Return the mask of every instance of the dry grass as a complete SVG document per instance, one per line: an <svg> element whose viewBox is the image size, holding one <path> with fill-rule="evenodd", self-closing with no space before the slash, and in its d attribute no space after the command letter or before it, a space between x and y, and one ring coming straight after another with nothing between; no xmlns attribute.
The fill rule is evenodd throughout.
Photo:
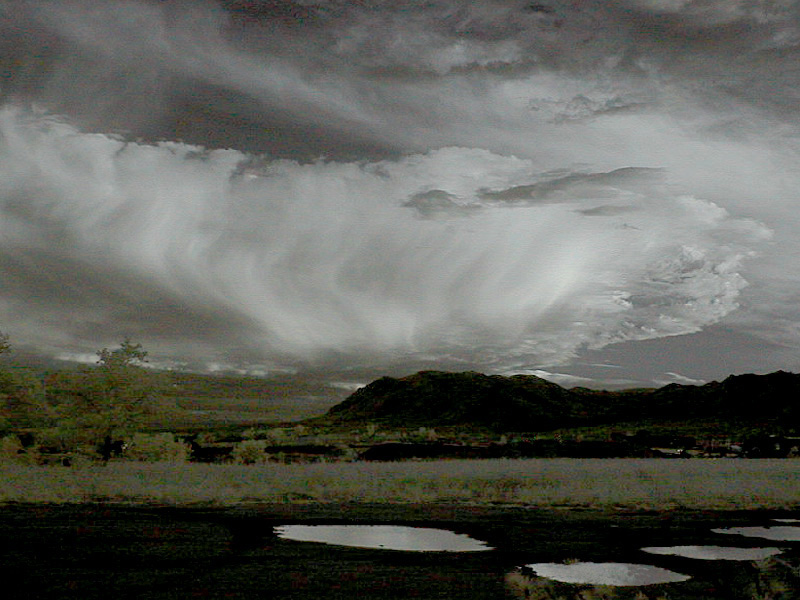
<svg viewBox="0 0 800 600"><path fill-rule="evenodd" d="M117 462L59 467L0 464L0 502L78 502L96 500L182 504L204 503L226 505L253 502L293 502L306 500L324 502L451 503L499 503L551 506L623 507L644 509L689 508L741 509L762 508L794 508L800 505L800 460L729 460L551 459L502 460L468 461L464 460L390 463L268 464L254 466Z"/></svg>

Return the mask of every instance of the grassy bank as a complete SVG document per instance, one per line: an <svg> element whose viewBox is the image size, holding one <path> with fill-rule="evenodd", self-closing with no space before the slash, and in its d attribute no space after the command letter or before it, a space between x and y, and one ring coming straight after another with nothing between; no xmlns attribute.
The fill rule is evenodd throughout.
<svg viewBox="0 0 800 600"><path fill-rule="evenodd" d="M404 462L392 463L271 464L250 466L121 462L73 467L39 467L0 464L0 502L78 502L98 500L179 504L208 503L222 506L253 502L340 502L524 504L542 506L554 505L659 509L680 507L702 509L794 508L800 506L800 460L740 460L530 459L514 460Z"/></svg>

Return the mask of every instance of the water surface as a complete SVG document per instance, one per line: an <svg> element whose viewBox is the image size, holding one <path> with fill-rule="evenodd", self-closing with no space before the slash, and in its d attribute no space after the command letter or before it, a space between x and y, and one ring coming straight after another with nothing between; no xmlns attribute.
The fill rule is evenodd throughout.
<svg viewBox="0 0 800 600"><path fill-rule="evenodd" d="M620 586L641 586L685 581L691 578L685 575L650 565L626 563L611 563L578 562L570 564L556 563L538 563L525 565L538 576L566 583Z"/></svg>
<svg viewBox="0 0 800 600"><path fill-rule="evenodd" d="M747 537L754 537L779 541L800 541L800 527L788 526L760 527L755 526L751 527L743 527L712 529L715 533L739 535Z"/></svg>
<svg viewBox="0 0 800 600"><path fill-rule="evenodd" d="M281 539L315 542L344 546L424 552L460 552L483 551L494 549L484 542L466 535L440 529L391 525L284 525L275 528L275 532Z"/></svg>
<svg viewBox="0 0 800 600"><path fill-rule="evenodd" d="M714 546L682 546L660 547L646 547L641 550L652 554L665 555L671 555L694 559L707 560L734 560L751 561L762 560L783 552L779 549L770 547L766 548L749 548Z"/></svg>

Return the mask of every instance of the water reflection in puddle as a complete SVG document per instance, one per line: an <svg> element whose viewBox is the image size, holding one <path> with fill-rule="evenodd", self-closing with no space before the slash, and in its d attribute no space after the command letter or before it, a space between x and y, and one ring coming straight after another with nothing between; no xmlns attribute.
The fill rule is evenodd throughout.
<svg viewBox="0 0 800 600"><path fill-rule="evenodd" d="M762 527L753 526L755 527L743 527L715 529L711 530L716 533L739 535L747 537L754 537L779 541L800 541L800 527L786 526Z"/></svg>
<svg viewBox="0 0 800 600"><path fill-rule="evenodd" d="M538 563L525 565L538 576L565 583L619 586L641 586L686 581L691 577L661 568L643 564L577 562L572 564L554 563Z"/></svg>
<svg viewBox="0 0 800 600"><path fill-rule="evenodd" d="M355 547L425 552L465 552L493 550L485 542L474 539L466 535L440 529L386 525L284 525L275 528L275 532L280 538L298 541L305 541Z"/></svg>
<svg viewBox="0 0 800 600"><path fill-rule="evenodd" d="M694 559L707 560L730 560L753 561L763 560L783 552L777 548L748 548L713 546L674 546L670 547L646 547L641 550L652 554L663 555L671 555Z"/></svg>

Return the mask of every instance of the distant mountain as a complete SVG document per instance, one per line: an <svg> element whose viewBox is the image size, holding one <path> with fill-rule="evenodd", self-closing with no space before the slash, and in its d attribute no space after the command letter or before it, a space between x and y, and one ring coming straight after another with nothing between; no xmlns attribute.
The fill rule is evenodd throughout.
<svg viewBox="0 0 800 600"><path fill-rule="evenodd" d="M671 384L661 388L614 391L603 391L580 388L567 389L536 376L520 375L508 377L470 372L454 373L435 371L422 371L413 375L400 378L383 377L358 390L327 413L329 418L339 421L360 421L371 420L406 426L472 425L510 431L546 431L558 428L597 425L625 422L709 420L744 426L775 425L786 431L800 428L800 375L781 371L765 375L733 375L720 382L711 382L702 386Z"/></svg>
<svg viewBox="0 0 800 600"><path fill-rule="evenodd" d="M328 412L329 416L345 420L374 419L414 424L451 424L474 423L496 428L523 425L527 428L549 429L573 417L574 399L572 393L558 385L534 376L511 376L486 375L475 372L452 373L435 371L424 371L400 379L384 377L360 389Z"/></svg>

